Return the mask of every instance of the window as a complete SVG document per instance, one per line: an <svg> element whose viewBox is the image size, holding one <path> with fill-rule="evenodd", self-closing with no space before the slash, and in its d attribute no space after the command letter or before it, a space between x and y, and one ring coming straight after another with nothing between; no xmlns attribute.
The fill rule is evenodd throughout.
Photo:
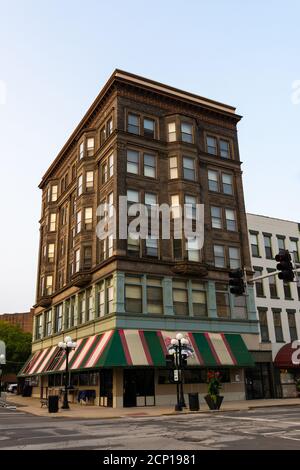
<svg viewBox="0 0 300 470"><path fill-rule="evenodd" d="M298 241L296 240L290 240L291 252L292 252L294 256L294 260L297 264L298 263L300 262L299 258Z"/></svg>
<svg viewBox="0 0 300 470"><path fill-rule="evenodd" d="M192 285L192 295L193 311L193 315L197 317L205 317L208 315L207 308L206 292L205 285L202 283L194 282L193 280Z"/></svg>
<svg viewBox="0 0 300 470"><path fill-rule="evenodd" d="M214 155L217 155L217 142L216 138L209 136L208 135L206 139L207 149L207 153Z"/></svg>
<svg viewBox="0 0 300 470"><path fill-rule="evenodd" d="M219 146L220 144L220 156L224 158L230 158L230 149L229 142L225 140L220 139Z"/></svg>
<svg viewBox="0 0 300 470"><path fill-rule="evenodd" d="M113 234L111 234L110 236L109 234L108 241L108 255L109 257L113 256Z"/></svg>
<svg viewBox="0 0 300 470"><path fill-rule="evenodd" d="M88 157L92 157L94 154L94 138L88 138L87 141L87 155Z"/></svg>
<svg viewBox="0 0 300 470"><path fill-rule="evenodd" d="M211 218L212 228L222 229L222 214L221 209L220 207L212 206L211 209Z"/></svg>
<svg viewBox="0 0 300 470"><path fill-rule="evenodd" d="M90 246L86 246L84 247L83 258L83 262L85 267L91 267L92 263L92 247Z"/></svg>
<svg viewBox="0 0 300 470"><path fill-rule="evenodd" d="M138 257L140 256L140 239L138 238L133 237L129 231L127 241L127 251L128 255Z"/></svg>
<svg viewBox="0 0 300 470"><path fill-rule="evenodd" d="M263 236L264 240L265 251L266 257L267 259L271 259L273 258L272 254L272 250L271 237L270 235L265 235Z"/></svg>
<svg viewBox="0 0 300 470"><path fill-rule="evenodd" d="M195 196L185 195L184 199L185 203L185 216L189 219L196 219L196 208L197 200Z"/></svg>
<svg viewBox="0 0 300 470"><path fill-rule="evenodd" d="M145 199L145 204L147 207L148 212L148 216L152 215L151 214L151 207L154 206L154 208L157 204L157 195L153 193L151 193L145 192L144 201Z"/></svg>
<svg viewBox="0 0 300 470"><path fill-rule="evenodd" d="M107 312L108 314L113 313L114 309L114 290L112 277L106 280L107 286Z"/></svg>
<svg viewBox="0 0 300 470"><path fill-rule="evenodd" d="M228 231L236 231L237 229L236 218L236 214L234 210L230 209L225 209L226 223L226 227Z"/></svg>
<svg viewBox="0 0 300 470"><path fill-rule="evenodd" d="M185 142L192 143L193 143L193 125L189 123L185 122L182 122L181 125L181 140Z"/></svg>
<svg viewBox="0 0 300 470"><path fill-rule="evenodd" d="M176 141L176 126L175 122L170 122L172 123L168 123L168 140L169 142L173 142Z"/></svg>
<svg viewBox="0 0 300 470"><path fill-rule="evenodd" d="M184 179L194 181L195 179L195 160L192 158L187 157L183 157L183 175Z"/></svg>
<svg viewBox="0 0 300 470"><path fill-rule="evenodd" d="M135 313L142 313L142 288L140 284L141 280L138 278L133 278L125 277L125 308L126 312Z"/></svg>
<svg viewBox="0 0 300 470"><path fill-rule="evenodd" d="M69 326L70 328L74 326L75 312L75 308L76 300L75 296L70 298L70 317Z"/></svg>
<svg viewBox="0 0 300 470"><path fill-rule="evenodd" d="M42 337L42 327L43 329L42 320L43 322L42 314L41 314L37 316L36 317L36 324L35 339L41 339Z"/></svg>
<svg viewBox="0 0 300 470"><path fill-rule="evenodd" d="M170 179L174 179L178 178L178 164L177 157L175 156L169 158L169 175Z"/></svg>
<svg viewBox="0 0 300 470"><path fill-rule="evenodd" d="M264 297L264 288L263 281L261 278L260 280L255 282L256 294L257 297ZM254 278L262 275L263 268L260 268L254 267Z"/></svg>
<svg viewBox="0 0 300 470"><path fill-rule="evenodd" d="M273 317L275 333L276 342L284 342L283 337L282 325L281 320L281 311L274 311L273 309Z"/></svg>
<svg viewBox="0 0 300 470"><path fill-rule="evenodd" d="M94 182L94 172L92 171L87 171L85 176L86 178L85 183L86 189L87 191L92 190L93 190Z"/></svg>
<svg viewBox="0 0 300 470"><path fill-rule="evenodd" d="M92 228L93 219L92 208L90 207L86 208L85 209L85 217L84 221L85 225L85 230L91 230Z"/></svg>
<svg viewBox="0 0 300 470"><path fill-rule="evenodd" d="M275 275L268 278L269 282L269 284L270 294L271 298L276 298L278 297L277 290L276 279ZM273 272L269 270L267 270L270 272Z"/></svg>
<svg viewBox="0 0 300 470"><path fill-rule="evenodd" d="M112 134L113 130L113 120L111 117L107 122L107 137L108 137Z"/></svg>
<svg viewBox="0 0 300 470"><path fill-rule="evenodd" d="M78 234L81 230L81 211L78 211L76 215L76 234Z"/></svg>
<svg viewBox="0 0 300 470"><path fill-rule="evenodd" d="M75 252L75 272L78 272L80 269L80 249L77 249Z"/></svg>
<svg viewBox="0 0 300 470"><path fill-rule="evenodd" d="M179 239L173 239L173 255L174 259L182 259L182 241Z"/></svg>
<svg viewBox="0 0 300 470"><path fill-rule="evenodd" d="M246 297L244 296L234 296L233 301L234 302L232 314L232 318L235 319L246 319L247 317L247 312Z"/></svg>
<svg viewBox="0 0 300 470"><path fill-rule="evenodd" d="M231 195L233 195L233 190L232 175L222 173L222 185L224 194Z"/></svg>
<svg viewBox="0 0 300 470"><path fill-rule="evenodd" d="M127 203L128 207L133 204L139 203L139 191L135 190L128 189L127 192Z"/></svg>
<svg viewBox="0 0 300 470"><path fill-rule="evenodd" d="M259 250L258 239L258 235L254 233L250 233L250 237L251 251L253 257L259 257Z"/></svg>
<svg viewBox="0 0 300 470"><path fill-rule="evenodd" d="M50 218L49 231L51 232L56 231L56 213L52 213L50 214Z"/></svg>
<svg viewBox="0 0 300 470"><path fill-rule="evenodd" d="M283 237L277 237L278 246L279 252L281 251L285 251L285 238Z"/></svg>
<svg viewBox="0 0 300 470"><path fill-rule="evenodd" d="M93 319L94 305L93 293L92 289L89 289L86 294L87 302L86 316L86 320L87 322L92 320Z"/></svg>
<svg viewBox="0 0 300 470"><path fill-rule="evenodd" d="M53 276L51 275L47 275L46 278L46 295L51 295L53 291Z"/></svg>
<svg viewBox="0 0 300 470"><path fill-rule="evenodd" d="M131 150L127 150L127 172L130 173L135 174L139 174L139 152Z"/></svg>
<svg viewBox="0 0 300 470"><path fill-rule="evenodd" d="M187 240L186 244L186 248L188 256L188 260L190 261L199 262L200 260L200 251L198 247L198 242L197 238L191 238Z"/></svg>
<svg viewBox="0 0 300 470"><path fill-rule="evenodd" d="M51 202L56 202L58 197L58 186L56 185L52 185L51 190Z"/></svg>
<svg viewBox="0 0 300 470"><path fill-rule="evenodd" d="M111 154L108 158L108 176L109 178L113 176L114 170L114 154Z"/></svg>
<svg viewBox="0 0 300 470"><path fill-rule="evenodd" d="M100 145L102 145L106 139L106 130L104 125L100 130Z"/></svg>
<svg viewBox="0 0 300 470"><path fill-rule="evenodd" d="M216 293L217 313L218 317L225 318L229 318L230 316L230 304L229 299L228 284L216 283Z"/></svg>
<svg viewBox="0 0 300 470"><path fill-rule="evenodd" d="M225 250L223 245L214 245L214 257L215 267L224 268L225 266Z"/></svg>
<svg viewBox="0 0 300 470"><path fill-rule="evenodd" d="M219 185L218 178L218 174L217 172L212 170L208 170L208 183L209 189L210 191L219 192Z"/></svg>
<svg viewBox="0 0 300 470"><path fill-rule="evenodd" d="M267 318L267 310L265 309L258 308L259 320L260 325L261 341L264 342L269 342L269 334Z"/></svg>
<svg viewBox="0 0 300 470"><path fill-rule="evenodd" d="M84 156L84 142L81 142L79 148L79 159L82 159Z"/></svg>
<svg viewBox="0 0 300 470"><path fill-rule="evenodd" d="M163 314L163 294L162 290L161 281L160 279L147 279L147 310L149 314L156 314L160 315Z"/></svg>
<svg viewBox="0 0 300 470"><path fill-rule="evenodd" d="M146 154L144 154L144 176L155 178L156 176L156 157L152 155Z"/></svg>
<svg viewBox="0 0 300 470"><path fill-rule="evenodd" d="M71 316L70 303L70 299L67 299L65 303L65 308L64 321L65 329L69 329L71 326L71 321L70 314Z"/></svg>
<svg viewBox="0 0 300 470"><path fill-rule="evenodd" d="M239 248L231 247L229 247L229 264L231 269L236 269L241 267L240 255L240 251Z"/></svg>
<svg viewBox="0 0 300 470"><path fill-rule="evenodd" d="M143 122L143 126L144 136L150 137L153 138L155 137L155 121L152 119L148 118L144 118Z"/></svg>
<svg viewBox="0 0 300 470"><path fill-rule="evenodd" d="M146 255L149 256L154 257L158 257L158 239L152 238L150 237L146 239Z"/></svg>
<svg viewBox="0 0 300 470"><path fill-rule="evenodd" d="M288 282L283 282L283 286L285 298L287 300L292 300L292 297L290 283Z"/></svg>
<svg viewBox="0 0 300 470"><path fill-rule="evenodd" d="M108 217L111 218L112 218L114 214L113 197L114 195L112 191L110 194L109 192L108 199Z"/></svg>
<svg viewBox="0 0 300 470"><path fill-rule="evenodd" d="M52 263L53 261L54 263L54 255L55 249L55 245L54 243L50 243L49 245L48 243L48 254L47 261Z"/></svg>
<svg viewBox="0 0 300 470"><path fill-rule="evenodd" d="M50 336L52 333L52 310L49 310L45 312L45 336Z"/></svg>
<svg viewBox="0 0 300 470"><path fill-rule="evenodd" d="M295 315L296 311L287 311L288 322L289 326L290 336L290 341L292 342L298 339L296 323Z"/></svg>
<svg viewBox="0 0 300 470"><path fill-rule="evenodd" d="M102 184L104 184L108 179L108 168L107 161L106 161L102 164L101 168Z"/></svg>
<svg viewBox="0 0 300 470"><path fill-rule="evenodd" d="M130 114L129 112L128 117L127 131L134 134L139 134L139 116L131 113Z"/></svg>
<svg viewBox="0 0 300 470"><path fill-rule="evenodd" d="M81 174L78 178L77 193L79 197L82 194L83 190L83 177Z"/></svg>
<svg viewBox="0 0 300 470"><path fill-rule="evenodd" d="M179 200L179 195L172 195L171 198L171 208L172 218L180 218L181 214Z"/></svg>
<svg viewBox="0 0 300 470"><path fill-rule="evenodd" d="M80 324L85 322L86 306L85 292L78 295L78 323Z"/></svg>
<svg viewBox="0 0 300 470"><path fill-rule="evenodd" d="M174 311L176 315L179 315L186 316L189 314L188 301L188 294L186 282L182 281L178 281L174 280L173 283L173 301Z"/></svg>
<svg viewBox="0 0 300 470"><path fill-rule="evenodd" d="M103 316L105 315L105 296L104 281L102 281L98 286L98 316L102 317Z"/></svg>
<svg viewBox="0 0 300 470"><path fill-rule="evenodd" d="M55 307L55 317L54 332L57 333L61 331L62 331L62 326L63 308L63 304L61 303Z"/></svg>

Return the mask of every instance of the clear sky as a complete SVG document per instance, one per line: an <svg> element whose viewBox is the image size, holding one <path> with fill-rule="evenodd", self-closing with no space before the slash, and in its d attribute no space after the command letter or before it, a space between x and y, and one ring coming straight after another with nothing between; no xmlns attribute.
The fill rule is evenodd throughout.
<svg viewBox="0 0 300 470"><path fill-rule="evenodd" d="M115 0L110 2L99 0L0 0L0 137L1 189L0 208L1 220L0 243L0 312L25 311L34 303L37 265L38 237L41 195L37 187L41 177L114 69L119 68L236 106L238 113L245 116L239 126L239 141L244 173L244 186L247 211L256 213L299 221L300 143L300 100L292 99L293 83L300 79L300 2L296 0L277 1L205 0ZM288 181L288 187L283 189L283 181Z"/></svg>

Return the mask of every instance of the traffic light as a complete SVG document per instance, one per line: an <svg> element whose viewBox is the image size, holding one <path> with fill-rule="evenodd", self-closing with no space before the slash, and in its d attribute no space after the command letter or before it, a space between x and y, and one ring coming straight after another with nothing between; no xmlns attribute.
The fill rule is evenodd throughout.
<svg viewBox="0 0 300 470"><path fill-rule="evenodd" d="M293 267L291 255L290 255L289 251L286 250L281 252L275 256L275 260L278 262L277 266L277 270L280 271L278 275L278 278L286 282L292 282L294 279L295 275L293 271Z"/></svg>
<svg viewBox="0 0 300 470"><path fill-rule="evenodd" d="M230 280L229 281L229 285L231 286L230 291L230 293L240 296L244 294L245 290L244 273L242 269L238 269L236 270L232 270L229 272L229 276Z"/></svg>

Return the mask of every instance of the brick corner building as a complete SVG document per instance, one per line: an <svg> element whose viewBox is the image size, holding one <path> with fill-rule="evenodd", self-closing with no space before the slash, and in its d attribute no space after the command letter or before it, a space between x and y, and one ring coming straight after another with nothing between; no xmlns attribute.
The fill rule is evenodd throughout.
<svg viewBox="0 0 300 470"><path fill-rule="evenodd" d="M175 403L175 387L166 368L165 358L170 340L179 331L185 335L193 352L185 372L185 392L193 391L206 392L206 375L208 367L222 370L224 397L229 400L245 398L244 370L254 364L250 352L259 348L258 326L253 291L249 286L249 296L235 297L228 292L228 270L242 266L251 274L251 265L237 134L237 124L241 118L233 107L116 69L43 177L40 186L42 197L38 283L34 326L33 355L20 373L33 386L33 394L45 396L53 389L61 387L65 364L63 355L57 346L67 333L77 342L77 347L70 357L70 380L75 396L81 390L92 390L97 404L108 406L142 406ZM171 239L125 240L109 236L101 241L96 237L96 227L99 220L96 211L99 203L107 203L108 211L118 207L119 196L127 196L127 205L140 201L147 206L165 203L172 207ZM204 203L205 237L203 249L199 250L186 240L174 238L173 231L177 208L186 203L192 207L189 217L194 218L194 208L197 203Z"/></svg>

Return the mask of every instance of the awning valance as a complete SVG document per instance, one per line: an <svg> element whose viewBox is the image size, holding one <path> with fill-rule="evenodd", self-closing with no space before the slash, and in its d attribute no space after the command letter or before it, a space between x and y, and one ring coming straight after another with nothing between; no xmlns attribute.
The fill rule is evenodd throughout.
<svg viewBox="0 0 300 470"><path fill-rule="evenodd" d="M274 363L275 366L281 368L299 368L300 370L300 354L299 349L300 345L298 341L294 341L294 342L286 344L279 350L275 358Z"/></svg>
<svg viewBox="0 0 300 470"><path fill-rule="evenodd" d="M166 366L165 357L171 347L171 339L175 337L177 332L171 331L155 331L120 329L108 331L104 333L77 340L77 348L69 354L69 370L92 369L106 367L149 366L162 367ZM236 366L245 367L254 365L253 359L240 334L183 332L184 337L189 341L184 350L188 357L188 366L214 367L223 366ZM54 346L35 353L27 362L18 376L26 376L56 372L63 372L66 366L63 352L58 347Z"/></svg>

